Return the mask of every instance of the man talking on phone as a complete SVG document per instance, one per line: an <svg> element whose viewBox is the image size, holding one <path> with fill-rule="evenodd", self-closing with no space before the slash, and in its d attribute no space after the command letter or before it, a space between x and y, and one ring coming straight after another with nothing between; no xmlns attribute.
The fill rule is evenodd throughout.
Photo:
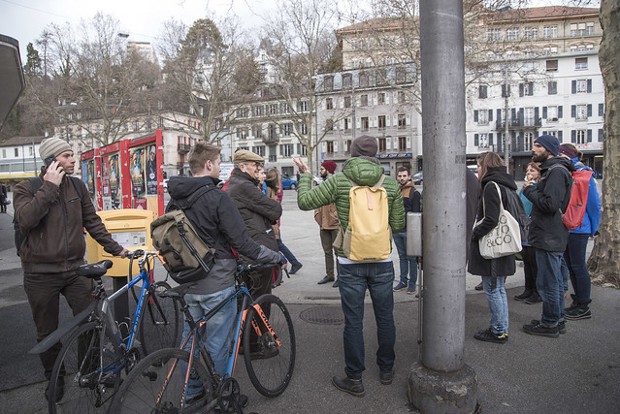
<svg viewBox="0 0 620 414"><path fill-rule="evenodd" d="M41 142L39 152L46 165L37 180L31 179L20 182L14 189L15 219L19 226L21 242L18 248L24 275L24 286L37 330L37 341L41 340L58 328L60 293L65 297L74 315L87 308L91 300L91 280L76 274L76 269L84 263L85 247L84 228L107 252L116 256L125 256L128 251L112 239L96 212L83 181L69 175L74 174L75 162L73 151L68 143L58 138L49 138ZM59 343L40 355L46 378L50 378L55 360L61 348ZM49 396L47 388L45 396L60 401L64 393L62 385L54 396Z"/></svg>

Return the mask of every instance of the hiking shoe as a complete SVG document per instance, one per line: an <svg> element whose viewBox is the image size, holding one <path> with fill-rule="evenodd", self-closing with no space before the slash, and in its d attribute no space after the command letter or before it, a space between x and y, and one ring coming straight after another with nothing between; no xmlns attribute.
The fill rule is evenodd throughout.
<svg viewBox="0 0 620 414"><path fill-rule="evenodd" d="M514 296L514 299L518 301L523 301L532 295L533 291L532 289L525 289L523 293L519 295Z"/></svg>
<svg viewBox="0 0 620 414"><path fill-rule="evenodd" d="M478 291L482 291L483 289L483 284L481 281L479 284L475 286L475 290Z"/></svg>
<svg viewBox="0 0 620 414"><path fill-rule="evenodd" d="M523 331L528 334L538 336L542 336L554 338L559 338L559 330L558 326L554 327L545 327L539 323L537 324L527 324L523 326Z"/></svg>
<svg viewBox="0 0 620 414"><path fill-rule="evenodd" d="M531 295L524 300L523 299L523 303L528 304L534 304L542 302L542 300L538 293L537 292L533 292Z"/></svg>
<svg viewBox="0 0 620 414"><path fill-rule="evenodd" d="M584 307L585 306L578 306L564 311L564 317L569 320L574 320L587 319L591 318L592 314L588 306Z"/></svg>
<svg viewBox="0 0 620 414"><path fill-rule="evenodd" d="M296 273L304 266L299 262L298 262L294 264L293 264L289 273L290 274L292 275Z"/></svg>
<svg viewBox="0 0 620 414"><path fill-rule="evenodd" d="M558 330L560 334L565 334L566 332L566 322L564 321L560 321L562 322L558 322ZM531 320L531 324L533 325L537 325L541 323L540 322L539 320Z"/></svg>
<svg viewBox="0 0 620 414"><path fill-rule="evenodd" d="M362 379L352 379L348 377L341 378L336 376L332 377L332 384L339 390L358 397L363 397L365 394Z"/></svg>
<svg viewBox="0 0 620 414"><path fill-rule="evenodd" d="M406 293L409 295L414 295L416 294L416 290L415 286L410 286L409 288L408 286Z"/></svg>
<svg viewBox="0 0 620 414"><path fill-rule="evenodd" d="M380 377L379 375L380 381L380 383L384 385L388 385L392 384L393 380L393 370L389 370L391 371L384 372L380 372Z"/></svg>
<svg viewBox="0 0 620 414"><path fill-rule="evenodd" d="M506 343L508 340L508 333L505 332L500 334L494 334L490 329L482 330L474 334L474 338L481 341L497 343L502 344Z"/></svg>
<svg viewBox="0 0 620 414"><path fill-rule="evenodd" d="M399 282L393 289L393 291L400 291L407 288L407 284L403 283L404 282Z"/></svg>

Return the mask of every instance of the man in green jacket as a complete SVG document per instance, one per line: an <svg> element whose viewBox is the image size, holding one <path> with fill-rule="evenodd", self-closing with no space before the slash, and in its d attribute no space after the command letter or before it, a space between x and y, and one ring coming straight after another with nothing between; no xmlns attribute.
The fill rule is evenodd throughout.
<svg viewBox="0 0 620 414"><path fill-rule="evenodd" d="M377 361L380 371L380 382L385 385L391 384L393 377L395 330L393 315L393 291L394 271L391 259L373 262L357 262L347 258L342 248L337 248L340 293L345 322L343 333L346 377L333 376L332 384L340 390L356 396L364 396L362 374L365 369L365 356L363 330L364 301L366 290L370 292L376 321L378 342ZM301 210L312 210L335 202L341 227L346 230L349 220L349 192L353 183L364 186L372 186L378 183L385 172L376 158L377 148L376 138L368 136L360 136L351 143L350 152L352 157L344 164L342 172L336 173L319 186L311 188L312 177L307 166L299 159L293 159L301 173L298 189L298 204ZM398 184L393 178L386 176L381 186L386 190L388 198L389 224L393 233L401 231L405 226L405 217L402 199Z"/></svg>

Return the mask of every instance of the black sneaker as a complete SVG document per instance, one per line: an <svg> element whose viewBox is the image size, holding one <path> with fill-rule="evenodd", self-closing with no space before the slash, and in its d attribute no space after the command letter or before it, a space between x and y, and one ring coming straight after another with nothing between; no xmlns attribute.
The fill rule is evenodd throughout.
<svg viewBox="0 0 620 414"><path fill-rule="evenodd" d="M365 395L362 379L352 379L348 377L341 378L336 376L332 377L332 384L339 390L350 394L354 396L361 397Z"/></svg>
<svg viewBox="0 0 620 414"><path fill-rule="evenodd" d="M537 324L527 324L523 326L523 331L528 334L538 336L543 336L548 337L555 338L559 337L559 330L558 326L554 327L545 327L539 323Z"/></svg>
<svg viewBox="0 0 620 414"><path fill-rule="evenodd" d="M564 321L560 321L562 322L558 322L558 330L560 334L564 334L567 332L566 329L566 322ZM537 320L531 320L530 324L531 323L533 325L539 325L541 321Z"/></svg>
<svg viewBox="0 0 620 414"><path fill-rule="evenodd" d="M474 338L481 341L497 343L502 344L506 343L508 340L508 333L504 332L505 333L497 334L493 333L490 329L485 329L487 330L482 330L474 334Z"/></svg>
<svg viewBox="0 0 620 414"><path fill-rule="evenodd" d="M514 296L514 299L518 301L522 301L529 297L531 294L532 296L533 290L531 289L525 289L524 292L519 295Z"/></svg>
<svg viewBox="0 0 620 414"><path fill-rule="evenodd" d="M304 266L302 264L298 262L298 263L292 265L291 269L292 270L288 273L292 275L296 273Z"/></svg>
<svg viewBox="0 0 620 414"><path fill-rule="evenodd" d="M588 306L578 306L564 311L564 317L569 320L575 320L588 319L592 317L592 313Z"/></svg>
<svg viewBox="0 0 620 414"><path fill-rule="evenodd" d="M523 301L523 303L528 304L534 304L542 302L542 300L538 293L537 292L533 292L532 294Z"/></svg>
<svg viewBox="0 0 620 414"><path fill-rule="evenodd" d="M475 286L475 290L478 291L482 291L483 289L483 284L481 281L479 284Z"/></svg>
<svg viewBox="0 0 620 414"><path fill-rule="evenodd" d="M380 383L384 385L388 385L392 384L393 380L393 370L389 370L391 371L381 372L380 373L380 377L379 375L380 381Z"/></svg>

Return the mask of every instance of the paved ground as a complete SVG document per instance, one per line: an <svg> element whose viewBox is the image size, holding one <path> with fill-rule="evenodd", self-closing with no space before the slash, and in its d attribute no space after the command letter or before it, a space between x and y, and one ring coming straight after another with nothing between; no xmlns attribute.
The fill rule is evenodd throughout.
<svg viewBox="0 0 620 414"><path fill-rule="evenodd" d="M593 287L593 319L567 323L568 333L557 339L531 337L520 330L521 325L540 315L540 306L522 304L511 299L522 290L523 278L522 268L518 267L517 274L508 280L510 307L510 341L504 345L485 343L474 340L472 334L488 324L488 309L484 295L472 290L480 278L467 275L465 362L476 371L478 386L478 399L484 413L620 413L620 324L618 318L620 307L620 291ZM315 284L325 274L317 227L311 213L297 210L294 191L285 191L282 233L284 241L305 266L274 292L287 303L295 325L297 340L297 364L291 385L282 396L272 400L260 396L251 386L242 367L238 370L242 390L250 396L250 410L255 412L314 413L349 412L372 413L410 413L406 395L406 387L409 368L418 358L418 300L401 292L396 293L395 315L397 327L397 363L395 381L391 386L382 386L378 380L378 370L374 362L376 347L374 320L371 306L366 307L366 371L364 381L367 395L363 398L355 398L337 391L330 383L331 376L342 374L344 364L342 350L342 324L327 325L308 322L301 317L309 312L325 312L336 320L341 316L338 291L330 286ZM0 356L0 413L46 413L44 394L45 384L38 359L26 353L35 341L34 328L22 286L22 275L13 245L11 217L0 213ZM65 306L62 314L67 318L69 313Z"/></svg>

